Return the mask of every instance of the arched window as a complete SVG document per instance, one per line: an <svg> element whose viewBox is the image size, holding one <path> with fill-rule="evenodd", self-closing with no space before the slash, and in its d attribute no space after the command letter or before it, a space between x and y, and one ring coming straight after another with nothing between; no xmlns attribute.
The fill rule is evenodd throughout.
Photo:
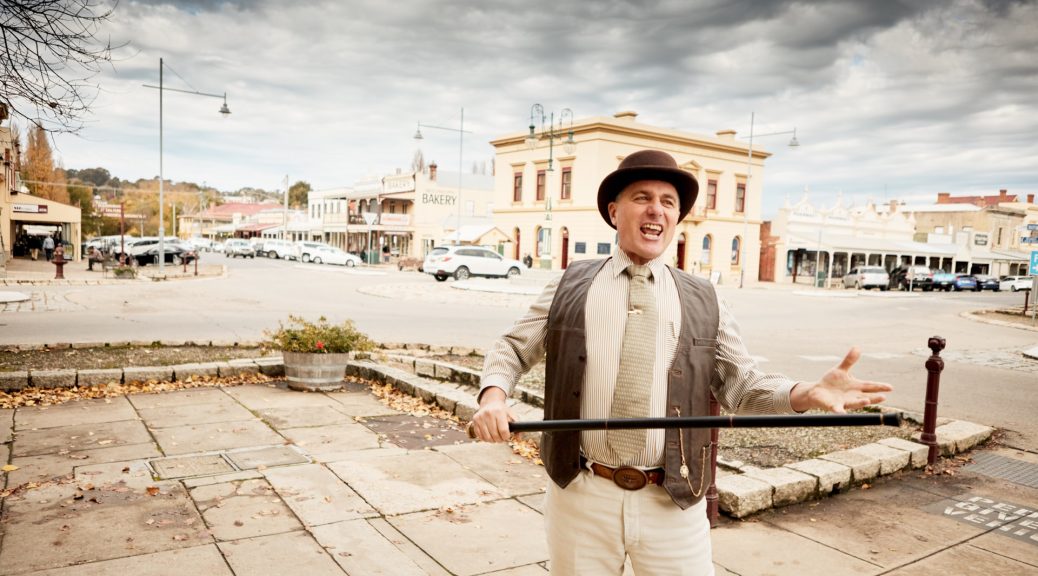
<svg viewBox="0 0 1038 576"><path fill-rule="evenodd" d="M551 228L541 227L537 231L537 255L541 257L546 257L550 255L551 251Z"/></svg>
<svg viewBox="0 0 1038 576"><path fill-rule="evenodd" d="M711 265L711 258L712 238L710 235L706 235L703 239L700 261L701 266L705 267Z"/></svg>
<svg viewBox="0 0 1038 576"><path fill-rule="evenodd" d="M732 245L731 262L733 265L737 265L740 263L741 245L741 238L737 236L732 241Z"/></svg>

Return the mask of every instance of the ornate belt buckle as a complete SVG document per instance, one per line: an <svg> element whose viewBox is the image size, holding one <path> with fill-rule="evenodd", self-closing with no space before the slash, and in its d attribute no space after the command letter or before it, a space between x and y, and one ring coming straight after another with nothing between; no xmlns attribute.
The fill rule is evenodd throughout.
<svg viewBox="0 0 1038 576"><path fill-rule="evenodd" d="M648 482L648 475L642 470L627 466L622 466L615 470L612 478L615 484L625 490L638 490L644 487Z"/></svg>

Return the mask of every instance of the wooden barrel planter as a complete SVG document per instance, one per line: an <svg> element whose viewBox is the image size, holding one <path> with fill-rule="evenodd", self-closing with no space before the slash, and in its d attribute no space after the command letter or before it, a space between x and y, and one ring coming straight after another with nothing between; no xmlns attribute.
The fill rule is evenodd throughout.
<svg viewBox="0 0 1038 576"><path fill-rule="evenodd" d="M290 389L305 391L331 391L343 388L346 365L350 357L349 353L306 353L284 351L283 356L286 379Z"/></svg>

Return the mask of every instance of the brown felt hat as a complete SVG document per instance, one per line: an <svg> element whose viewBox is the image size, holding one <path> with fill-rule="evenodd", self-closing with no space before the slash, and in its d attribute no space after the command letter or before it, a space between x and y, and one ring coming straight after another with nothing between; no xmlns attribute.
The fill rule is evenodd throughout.
<svg viewBox="0 0 1038 576"><path fill-rule="evenodd" d="M643 180L657 180L672 184L678 193L680 201L679 221L683 219L691 209L698 195L698 183L691 173L679 168L674 158L665 152L654 150L643 150L631 154L624 159L616 170L608 175L601 183L598 193L598 207L601 215L606 223L615 228L609 217L608 206L629 184Z"/></svg>

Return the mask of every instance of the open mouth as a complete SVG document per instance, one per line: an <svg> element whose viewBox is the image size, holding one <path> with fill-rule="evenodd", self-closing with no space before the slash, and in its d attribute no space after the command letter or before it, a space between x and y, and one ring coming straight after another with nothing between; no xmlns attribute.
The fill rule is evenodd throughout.
<svg viewBox="0 0 1038 576"><path fill-rule="evenodd" d="M640 230L643 235L653 238L658 238L662 234L663 230L663 226L659 224L653 223L646 223L641 226Z"/></svg>

